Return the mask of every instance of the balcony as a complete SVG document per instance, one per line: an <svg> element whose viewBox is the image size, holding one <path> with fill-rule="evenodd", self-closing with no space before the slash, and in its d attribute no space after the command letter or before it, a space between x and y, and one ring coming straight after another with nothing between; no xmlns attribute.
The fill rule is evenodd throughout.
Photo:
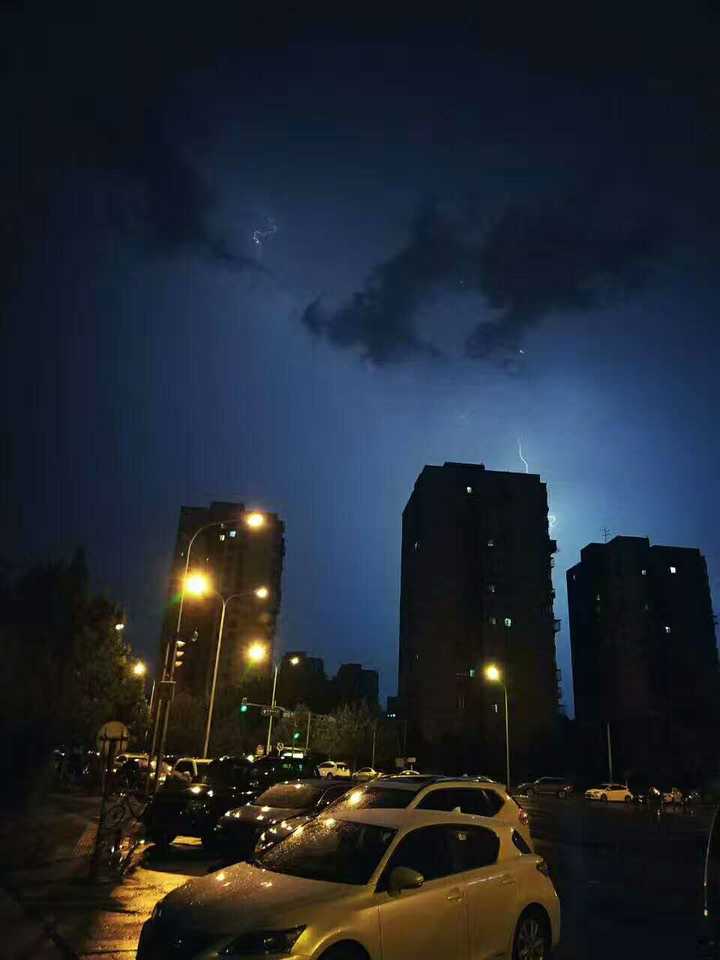
<svg viewBox="0 0 720 960"><path fill-rule="evenodd" d="M553 630L555 634L559 633L561 629L561 620L556 618L554 619L553 620Z"/></svg>

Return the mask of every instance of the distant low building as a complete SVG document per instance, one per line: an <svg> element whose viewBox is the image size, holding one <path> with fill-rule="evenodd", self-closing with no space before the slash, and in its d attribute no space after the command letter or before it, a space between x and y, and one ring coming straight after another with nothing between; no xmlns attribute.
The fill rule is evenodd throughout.
<svg viewBox="0 0 720 960"><path fill-rule="evenodd" d="M361 664L355 663L341 664L335 679L335 690L337 699L340 704L364 701L371 706L377 706L379 694L379 681L378 672L374 670L363 668Z"/></svg>

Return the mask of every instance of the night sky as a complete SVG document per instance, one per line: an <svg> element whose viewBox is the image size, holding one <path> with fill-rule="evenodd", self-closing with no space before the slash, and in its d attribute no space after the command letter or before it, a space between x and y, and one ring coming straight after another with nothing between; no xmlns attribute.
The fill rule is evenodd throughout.
<svg viewBox="0 0 720 960"><path fill-rule="evenodd" d="M2 558L12 571L85 545L96 583L127 608L129 640L154 655L179 506L224 498L279 512L286 522L287 550L279 644L323 656L329 669L352 659L380 669L383 695L396 692L401 510L424 463L483 462L491 469L523 470L517 440L531 469L547 482L559 549L555 572L565 704L572 707L564 574L587 542L620 533L703 550L715 596L720 589L717 416L720 194L718 24L700 5L635 5L631 17L611 4L583 11L476 13L360 15L343 21L342 10L247 4L3 5L3 144L0 170L3 434Z"/></svg>

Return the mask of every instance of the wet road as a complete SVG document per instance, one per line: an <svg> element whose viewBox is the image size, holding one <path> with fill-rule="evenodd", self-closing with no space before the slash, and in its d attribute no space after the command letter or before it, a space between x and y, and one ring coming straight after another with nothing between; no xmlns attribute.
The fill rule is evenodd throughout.
<svg viewBox="0 0 720 960"><path fill-rule="evenodd" d="M620 804L588 804L581 799L532 801L520 796L516 798L529 812L536 849L547 861L560 896L563 915L563 936L556 960L620 960L652 957L656 960L693 960L695 953L697 922L700 913L705 841L712 811L706 808L696 813L666 812L660 817L648 810ZM125 882L137 887L125 891L135 910L135 923L149 914L155 900L188 878L206 873L210 862L197 841L182 838L162 855L149 848L139 869Z"/></svg>
<svg viewBox="0 0 720 960"><path fill-rule="evenodd" d="M529 812L536 850L547 860L560 897L563 915L563 934L557 960L622 960L646 957L691 960L695 955L698 919L700 915L705 843L712 811L704 808L693 814L669 811L658 817L657 813L630 805L587 803L581 799L533 801L520 797L516 798Z"/></svg>

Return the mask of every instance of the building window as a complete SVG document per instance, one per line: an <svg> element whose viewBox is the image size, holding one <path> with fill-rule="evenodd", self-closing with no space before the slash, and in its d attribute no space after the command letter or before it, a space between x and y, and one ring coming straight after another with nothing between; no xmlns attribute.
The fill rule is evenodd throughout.
<svg viewBox="0 0 720 960"><path fill-rule="evenodd" d="M508 628L512 626L512 620L509 616L504 619L504 626Z"/></svg>
<svg viewBox="0 0 720 960"><path fill-rule="evenodd" d="M677 569L676 567L671 565L669 568L670 575L671 574L675 574L677 573Z"/></svg>
<svg viewBox="0 0 720 960"><path fill-rule="evenodd" d="M665 625L664 630L666 634L670 634L671 632L671 628L669 625Z"/></svg>
<svg viewBox="0 0 720 960"><path fill-rule="evenodd" d="M491 593L495 593L495 584L488 584L488 591Z"/></svg>
<svg viewBox="0 0 720 960"><path fill-rule="evenodd" d="M413 547L413 548L416 552L419 548L420 543L419 541L415 541Z"/></svg>
<svg viewBox="0 0 720 960"><path fill-rule="evenodd" d="M489 619L489 623L492 625L496 625L497 621L497 618L494 616L490 616Z"/></svg>
<svg viewBox="0 0 720 960"><path fill-rule="evenodd" d="M650 610L650 607L648 603L645 603L644 606L644 611L646 611L646 612Z"/></svg>
<svg viewBox="0 0 720 960"><path fill-rule="evenodd" d="M596 594L596 598L595 598L598 603L601 599L601 598L600 594Z"/></svg>
<svg viewBox="0 0 720 960"><path fill-rule="evenodd" d="M476 676L476 672L475 668L470 668L469 671L469 676L470 678L474 678Z"/></svg>
<svg viewBox="0 0 720 960"><path fill-rule="evenodd" d="M495 546L495 540L491 538L492 539L488 539L487 544L487 546L491 548Z"/></svg>
<svg viewBox="0 0 720 960"><path fill-rule="evenodd" d="M472 494L473 490L472 486L466 486L466 493L468 494Z"/></svg>
<svg viewBox="0 0 720 960"><path fill-rule="evenodd" d="M225 541L226 537L224 533L219 535L219 539L221 542Z"/></svg>
<svg viewBox="0 0 720 960"><path fill-rule="evenodd" d="M644 576L648 575L647 574L647 570L643 568L641 571L641 575Z"/></svg>
<svg viewBox="0 0 720 960"><path fill-rule="evenodd" d="M229 537L232 538L236 538L237 534L237 530L234 530L234 529L229 532Z"/></svg>

